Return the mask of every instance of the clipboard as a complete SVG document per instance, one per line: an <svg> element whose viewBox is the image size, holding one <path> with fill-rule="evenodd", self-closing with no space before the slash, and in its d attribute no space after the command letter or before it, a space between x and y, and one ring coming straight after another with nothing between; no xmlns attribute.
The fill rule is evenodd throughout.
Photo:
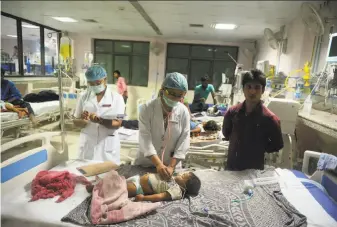
<svg viewBox="0 0 337 227"><path fill-rule="evenodd" d="M107 162L93 164L77 167L77 170L86 177L95 176L104 173L108 172L111 170L116 170L119 166L115 164L116 163L109 161L105 161Z"/></svg>

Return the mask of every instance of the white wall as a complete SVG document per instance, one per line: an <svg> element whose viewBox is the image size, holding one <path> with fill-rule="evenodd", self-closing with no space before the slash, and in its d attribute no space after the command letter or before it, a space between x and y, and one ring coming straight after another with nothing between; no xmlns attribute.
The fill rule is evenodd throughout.
<svg viewBox="0 0 337 227"><path fill-rule="evenodd" d="M287 42L287 46L286 53L281 55L280 61L279 70L287 74L294 70L298 69L302 67L306 61L310 61L314 41L314 37L304 26L300 17L296 17L293 21L286 25L285 31L286 31ZM277 51L268 46L268 42L262 37L258 42L257 47L257 54L256 61L265 60L269 60L269 64L277 66Z"/></svg>
<svg viewBox="0 0 337 227"><path fill-rule="evenodd" d="M306 61L311 61L315 38L314 34L307 29L302 21L300 14L292 21L286 25L286 36L288 40L287 49L286 53L281 56L280 65L280 71L281 71L287 74L292 71L303 67ZM257 61L264 60L269 60L269 63L275 65L277 64L277 51L270 48L264 38L261 38L258 42L257 52L257 56L255 59L255 65ZM322 69L324 65L325 59L327 52L329 37L330 24L325 24L325 34L324 34L318 67L318 71ZM326 17L337 16L337 2L330 2L330 9L320 10L321 17ZM337 32L336 25L334 32ZM337 21L334 20L334 21L337 26ZM317 5L317 10L319 7Z"/></svg>
<svg viewBox="0 0 337 227"><path fill-rule="evenodd" d="M78 77L82 71L81 67L84 62L84 53L90 51L93 53L93 39L129 40L138 41L162 42L165 47L163 52L156 56L152 53L150 53L149 62L149 76L148 87L129 86L128 89L129 97L127 105L127 113L131 118L136 118L137 110L137 101L139 98L143 98L147 100L151 99L153 92L157 95L157 91L154 92L157 72L157 61L158 63L158 83L157 90L162 82L164 78L166 59L166 43L180 43L203 44L238 46L239 50L238 62L244 64L244 68L252 68L252 56L248 56L248 59L243 53L243 49L248 48L253 50L253 43L242 43L220 42L213 42L211 43L202 41L192 40L160 40L152 39L141 37L125 37L111 36L101 35L89 36L77 34L70 34L70 36L74 41L74 47L75 63ZM190 102L192 101L193 97L193 91L189 91L187 95ZM210 96L207 102L211 103L212 101ZM115 85L111 85L112 88L115 89Z"/></svg>

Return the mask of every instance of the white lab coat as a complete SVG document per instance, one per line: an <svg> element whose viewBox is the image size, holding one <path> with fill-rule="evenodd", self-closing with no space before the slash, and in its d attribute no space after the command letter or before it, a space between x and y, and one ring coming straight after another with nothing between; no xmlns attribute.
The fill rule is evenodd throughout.
<svg viewBox="0 0 337 227"><path fill-rule="evenodd" d="M164 155L164 165L169 165L171 158L171 153L173 153L173 157L180 160L184 160L187 151L190 145L190 116L188 110L184 105L180 103L174 108L166 130L164 128L164 123L161 100L157 98L141 106L139 117L139 144L140 148L137 154L137 157L135 161L135 165L149 166L153 166L153 165L149 157L157 154L161 160L164 143L164 139L168 140L167 143ZM170 141L168 138L169 126L170 128Z"/></svg>
<svg viewBox="0 0 337 227"><path fill-rule="evenodd" d="M80 137L78 158L83 159L103 161L112 161L119 165L120 161L120 142L118 133L116 129L109 129L97 123L89 122L86 127L81 130ZM123 115L125 111L125 104L122 96L116 92L112 92L108 87L103 97L98 104L96 95L88 90L80 96L74 115L75 118L81 118L81 114L86 110L90 113L94 113L99 117L106 119L116 119L117 115Z"/></svg>

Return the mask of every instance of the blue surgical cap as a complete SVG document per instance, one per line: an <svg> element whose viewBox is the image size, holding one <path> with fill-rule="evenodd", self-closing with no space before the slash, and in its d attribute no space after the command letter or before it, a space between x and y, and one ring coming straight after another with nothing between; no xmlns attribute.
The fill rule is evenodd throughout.
<svg viewBox="0 0 337 227"><path fill-rule="evenodd" d="M98 65L94 65L94 66L89 67L85 74L87 81L93 81L100 80L106 77L107 75L106 71L103 67Z"/></svg>
<svg viewBox="0 0 337 227"><path fill-rule="evenodd" d="M187 91L188 89L188 84L186 78L182 74L175 72L174 73L170 73L166 74L166 78L164 80L162 84L162 88L163 87L169 88L176 89L184 91Z"/></svg>

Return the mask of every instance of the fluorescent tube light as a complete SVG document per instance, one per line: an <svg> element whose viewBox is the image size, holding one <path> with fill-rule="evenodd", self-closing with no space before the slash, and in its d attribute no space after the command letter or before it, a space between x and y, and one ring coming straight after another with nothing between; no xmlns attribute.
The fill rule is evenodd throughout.
<svg viewBox="0 0 337 227"><path fill-rule="evenodd" d="M22 27L35 29L40 28L38 26L27 24L23 24Z"/></svg>
<svg viewBox="0 0 337 227"><path fill-rule="evenodd" d="M238 27L236 26L238 25L232 24L215 24L214 28L217 29L228 30L232 30Z"/></svg>
<svg viewBox="0 0 337 227"><path fill-rule="evenodd" d="M73 19L74 18L64 17L52 17L53 19L63 22L77 22L77 20Z"/></svg>

